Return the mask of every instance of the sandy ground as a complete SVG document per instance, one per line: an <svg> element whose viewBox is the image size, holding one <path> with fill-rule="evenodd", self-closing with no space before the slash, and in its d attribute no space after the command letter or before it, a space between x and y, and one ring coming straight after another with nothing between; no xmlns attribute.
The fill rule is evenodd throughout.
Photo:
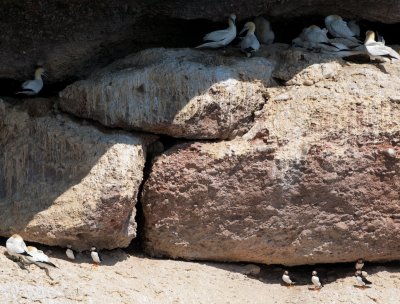
<svg viewBox="0 0 400 304"><path fill-rule="evenodd" d="M5 247L0 245L0 303L114 303L242 303L260 304L279 303L300 303L304 304L317 303L367 303L400 304L400 264L396 263L381 265L366 265L365 270L370 274L369 278L373 283L372 288L363 290L354 286L353 265L346 264L309 267L297 267L290 269L292 275L297 277L300 285L290 288L279 285L283 269L277 266L261 266L261 271L257 276L245 275L246 264L212 263L190 262L159 259L152 259L141 254L118 250L102 252L104 264L98 267L92 267L89 252L78 254L76 262L67 261L64 252L58 248L45 248L38 246L51 256L51 260L60 268L50 270L50 277L41 269L33 265L27 266L28 271L22 269L5 255ZM314 269L318 270L321 278L327 283L320 292L309 290L310 273Z"/></svg>

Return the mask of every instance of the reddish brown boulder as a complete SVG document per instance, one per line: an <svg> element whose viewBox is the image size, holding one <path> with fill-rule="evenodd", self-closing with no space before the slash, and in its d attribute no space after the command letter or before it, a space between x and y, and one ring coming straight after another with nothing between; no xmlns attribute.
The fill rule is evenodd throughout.
<svg viewBox="0 0 400 304"><path fill-rule="evenodd" d="M253 262L292 265L322 263L349 262L361 257L370 260L394 260L400 258L400 105L399 101L400 65L387 64L380 70L373 65L338 62L339 66L333 76L326 78L307 74L308 79L315 79L314 84L302 86L297 80L293 85L268 89L270 98L263 110L257 113L256 124L243 138L228 142L210 143L186 143L171 149L155 161L150 177L146 182L143 200L145 219L145 249L152 255L188 259ZM313 66L308 72L320 71Z"/></svg>

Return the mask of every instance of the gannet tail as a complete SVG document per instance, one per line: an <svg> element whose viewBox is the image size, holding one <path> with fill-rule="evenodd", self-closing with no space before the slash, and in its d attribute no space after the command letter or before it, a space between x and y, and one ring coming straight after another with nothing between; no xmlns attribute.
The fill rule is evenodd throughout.
<svg viewBox="0 0 400 304"><path fill-rule="evenodd" d="M15 94L22 94L32 96L32 95L36 95L37 93L35 91L31 90L23 90L25 91L20 91Z"/></svg>

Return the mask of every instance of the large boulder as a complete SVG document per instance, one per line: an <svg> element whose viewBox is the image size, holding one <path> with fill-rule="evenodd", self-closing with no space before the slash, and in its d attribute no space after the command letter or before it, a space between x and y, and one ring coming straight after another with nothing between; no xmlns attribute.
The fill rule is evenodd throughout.
<svg viewBox="0 0 400 304"><path fill-rule="evenodd" d="M332 63L333 75L321 77L321 67L313 65L304 73L310 81L303 85L297 80L284 86L268 89L269 99L263 110L256 113L256 122L251 130L242 137L229 142L207 143L187 143L174 147L155 160L150 176L145 185L142 200L145 218L144 237L146 251L152 255L189 259L251 262L292 265L322 263L349 262L361 257L372 261L400 259L400 94L400 65L388 64L379 68L374 65L344 63L338 60Z"/></svg>
<svg viewBox="0 0 400 304"><path fill-rule="evenodd" d="M126 247L136 235L135 208L139 187L142 181L147 146L154 138L134 135L119 131L110 131L75 121L64 115L55 116L50 113L30 116L25 105L13 105L0 101L0 188L0 236L8 236L14 233L19 233L27 240L50 245L65 246L69 244L79 250L85 250L93 246L104 248Z"/></svg>
<svg viewBox="0 0 400 304"><path fill-rule="evenodd" d="M60 93L61 100L60 105L63 110L78 116L96 120L107 126L133 129L179 137L198 139L230 138L246 132L252 125L254 112L260 110L266 101L265 88L270 82L274 63L265 58L257 57L248 59L244 56L225 56L220 52L208 52L186 49L165 49L161 48L143 51L116 62L85 80L79 81L69 86Z"/></svg>

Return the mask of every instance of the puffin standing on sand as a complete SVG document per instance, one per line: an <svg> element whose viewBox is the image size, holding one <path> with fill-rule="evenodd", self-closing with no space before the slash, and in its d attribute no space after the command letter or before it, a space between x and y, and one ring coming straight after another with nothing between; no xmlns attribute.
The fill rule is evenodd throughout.
<svg viewBox="0 0 400 304"><path fill-rule="evenodd" d="M289 272L288 271L284 271L284 274L282 275L282 279L284 283L287 287L289 287L293 286L296 282L291 279L289 275Z"/></svg>
<svg viewBox="0 0 400 304"><path fill-rule="evenodd" d="M91 257L93 261L93 265L96 266L100 265L102 261L102 260L99 253L97 252L95 247L92 247L91 250Z"/></svg>

